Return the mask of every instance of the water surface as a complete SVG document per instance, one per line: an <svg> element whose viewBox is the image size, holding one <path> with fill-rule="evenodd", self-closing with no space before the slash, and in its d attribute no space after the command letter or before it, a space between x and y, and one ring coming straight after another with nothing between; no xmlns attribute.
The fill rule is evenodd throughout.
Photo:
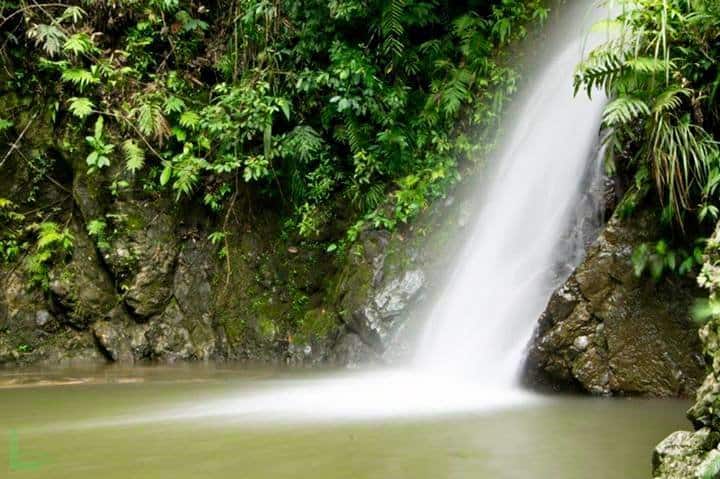
<svg viewBox="0 0 720 479"><path fill-rule="evenodd" d="M219 402L278 390L297 391L328 374L321 372L254 370L210 365L173 367L30 370L0 370L0 424L4 430L0 445L0 470L7 471L10 478L192 478L203 477L340 479L344 478L411 479L434 478L542 478L566 479L649 478L652 447L671 431L687 427L683 413L690 403L677 400L601 399L561 396L539 396L512 406L429 416L389 417L321 420L324 412L294 420L238 414L179 417L177 413L189 404L211 411ZM363 399L365 391L358 387L357 396ZM294 393L283 397L292 404Z"/></svg>

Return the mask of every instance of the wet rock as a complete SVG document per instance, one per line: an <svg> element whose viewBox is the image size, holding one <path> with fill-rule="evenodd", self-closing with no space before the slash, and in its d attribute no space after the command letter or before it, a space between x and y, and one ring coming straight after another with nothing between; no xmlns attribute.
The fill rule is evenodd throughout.
<svg viewBox="0 0 720 479"><path fill-rule="evenodd" d="M344 365L350 368L356 368L363 364L379 363L379 357L376 351L370 347L356 334L350 332L341 336L334 347L331 354L330 362L336 364Z"/></svg>
<svg viewBox="0 0 720 479"><path fill-rule="evenodd" d="M407 312L409 305L421 290L425 282L424 273L420 270L413 270L403 273L400 277L389 279L374 295L370 292L370 297L362 307L353 312L350 321L346 324L378 352L384 352L393 341L395 333L399 331L403 323L396 320L401 314Z"/></svg>
<svg viewBox="0 0 720 479"><path fill-rule="evenodd" d="M383 268L389 236L388 232L379 232L371 231L362 233L361 241L349 255L347 263L341 274L335 294L341 319L353 331L367 344L381 351L383 347L380 331L380 319L372 304L372 298L373 292L383 278Z"/></svg>
<svg viewBox="0 0 720 479"><path fill-rule="evenodd" d="M119 361L128 362L134 359L131 346L131 338L127 331L129 326L105 321L99 321L92 325L92 331L95 338L103 352L113 361Z"/></svg>
<svg viewBox="0 0 720 479"><path fill-rule="evenodd" d="M77 331L70 329L66 329L61 331L42 343L36 344L35 348L29 353L20 358L19 362L37 363L38 362L54 365L69 365L73 364L103 361L103 357L96 345L91 333L88 331Z"/></svg>
<svg viewBox="0 0 720 479"><path fill-rule="evenodd" d="M178 258L177 265L173 280L173 295L184 315L200 322L204 316L208 313L212 298L212 291L211 282L214 272L214 266L212 262L213 250L207 242L190 239L182 245Z"/></svg>
<svg viewBox="0 0 720 479"><path fill-rule="evenodd" d="M589 338L588 337L583 335L578 337L574 340L573 345L577 351L581 352L585 350L588 346L590 342Z"/></svg>
<svg viewBox="0 0 720 479"><path fill-rule="evenodd" d="M28 277L19 267L0 275L3 287L0 291L0 302L2 306L0 312L0 336L5 338L9 348L13 350L23 346L33 349L44 340L45 331L37 324L38 312L45 309L45 299L40 291L28 288ZM53 322L49 321L45 327L50 327Z"/></svg>
<svg viewBox="0 0 720 479"><path fill-rule="evenodd" d="M704 475L717 460L718 452L715 448L720 440L720 435L708 428L704 428L695 432L679 431L673 433L656 446L653 455L653 477L665 479L683 479L694 478L701 479L717 477L716 474Z"/></svg>
<svg viewBox="0 0 720 479"><path fill-rule="evenodd" d="M145 334L150 357L169 361L199 359L203 360L211 358L215 351L215 340L211 330L207 327L208 317L194 318L189 318L182 311L177 301L173 298L168 306L159 318L151 322Z"/></svg>
<svg viewBox="0 0 720 479"><path fill-rule="evenodd" d="M548 385L557 388L578 387L594 394L642 394L656 396L687 396L693 394L703 374L703 362L699 356L700 346L690 315L691 306L700 293L691 279L667 278L657 283L648 278L639 278L634 275L631 258L634 247L657 237L657 220L650 211L642 211L626 223L613 216L594 245L589 250L585 259L568 279L553 295L539 321L538 329L528 351L527 380L532 384Z"/></svg>
<svg viewBox="0 0 720 479"><path fill-rule="evenodd" d="M424 273L420 270L406 271L400 278L393 279L380 290L374 297L374 304L380 316L384 319L390 318L399 314L407 307L409 302L418 293L425 283L425 278Z"/></svg>
<svg viewBox="0 0 720 479"><path fill-rule="evenodd" d="M122 233L113 238L110 249L105 254L104 260L115 278L123 284L126 291L123 300L130 310L139 320L147 320L163 311L173 292L173 280L179 247L178 236L176 230L177 217L167 201L127 198L112 203L109 215L114 219L114 228Z"/></svg>
<svg viewBox="0 0 720 479"><path fill-rule="evenodd" d="M72 223L71 230L74 238L72 256L68 262L59 262L50 269L50 288L54 301L64 312L64 320L73 327L77 329L84 329L97 320L104 316L117 305L118 301L112 282L103 268L92 241L88 236L83 226L75 219Z"/></svg>
<svg viewBox="0 0 720 479"><path fill-rule="evenodd" d="M47 326L52 319L53 319L51 315L48 311L43 309L43 310L36 311L35 318L36 325L41 328Z"/></svg>
<svg viewBox="0 0 720 479"><path fill-rule="evenodd" d="M3 337L3 335L0 335L0 364L13 362L17 360L19 355L15 349L10 343L7 338Z"/></svg>

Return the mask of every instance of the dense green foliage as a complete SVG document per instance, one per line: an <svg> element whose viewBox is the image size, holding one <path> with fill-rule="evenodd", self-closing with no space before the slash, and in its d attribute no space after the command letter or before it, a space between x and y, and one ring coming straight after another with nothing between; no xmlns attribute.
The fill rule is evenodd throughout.
<svg viewBox="0 0 720 479"><path fill-rule="evenodd" d="M621 0L621 14L609 22L616 31L610 40L592 52L575 77L576 89L584 88L590 95L595 88L603 89L611 99L604 112L603 124L609 131L608 139L615 153L622 155L632 149L637 189L642 192L652 182L665 209L665 219L674 218L682 225L688 212L693 212L699 222L718 220L718 185L720 181L720 152L717 141L720 136L720 112L719 103L720 71L717 60L720 56L720 3L713 0Z"/></svg>
<svg viewBox="0 0 720 479"><path fill-rule="evenodd" d="M312 236L341 210L349 211L350 239L364 220L388 228L411 217L458 176L460 162L481 157L490 146L498 114L515 87L516 73L505 65L507 44L526 35L525 26L548 15L540 0L508 0L453 2L442 0L305 0L234 0L206 4L182 0L63 1L44 4L25 0L0 0L0 39L6 89L45 100L56 124L79 130L85 142L70 146L85 158L89 174L103 174L120 161L125 167L109 182L114 193L139 182L148 193L172 191L177 201L202 200L214 213L221 213L248 183L269 201L282 204L303 235ZM13 142L26 126L17 111L0 112L0 135ZM97 237L104 234L98 223L90 233Z"/></svg>
<svg viewBox="0 0 720 479"><path fill-rule="evenodd" d="M608 132L606 138L613 156L630 160L629 164L617 166L634 174L634 186L621 208L621 213L631 210L654 188L663 211L662 220L674 229L685 233L680 246L672 248L670 239L642 246L635 252L634 261L637 274L647 270L657 279L667 271L684 274L702 262L702 239L718 218L720 174L720 111L718 107L720 76L717 60L720 56L720 3L713 0L620 0L618 17L602 23L612 27L611 39L593 51L579 69L575 79L576 92L582 88L590 95L597 89L604 90L611 100L604 111L603 126ZM613 169L616 165L611 157L609 164Z"/></svg>

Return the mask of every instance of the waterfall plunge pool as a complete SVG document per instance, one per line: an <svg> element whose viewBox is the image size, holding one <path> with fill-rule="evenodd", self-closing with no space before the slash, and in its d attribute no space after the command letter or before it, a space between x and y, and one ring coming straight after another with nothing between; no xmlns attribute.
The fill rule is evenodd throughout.
<svg viewBox="0 0 720 479"><path fill-rule="evenodd" d="M323 383L338 385L338 374L314 370L272 371L208 364L124 368L116 366L93 369L0 369L0 468L11 478L228 478L267 479L296 478L333 479L354 478L381 479L464 478L483 479L544 477L556 479L644 478L650 475L650 450L669 432L687 427L683 412L690 404L682 400L606 399L569 396L542 396L519 391L487 391L488 398L498 394L504 403L473 410L460 398L451 399L444 413L436 409L421 415L422 409L435 400L409 399L405 415L399 402L393 415L372 415L385 407L368 407L366 416L343 416L343 410L356 410L359 403L385 400L363 389L365 373L342 373L347 389L323 389ZM461 394L459 390L437 390L437 397ZM238 409L220 415L217 410L234 403ZM297 421L282 415L298 412ZM387 381L402 380L402 376L386 376ZM391 386L387 400L394 400ZM346 409L338 402L349 401Z"/></svg>

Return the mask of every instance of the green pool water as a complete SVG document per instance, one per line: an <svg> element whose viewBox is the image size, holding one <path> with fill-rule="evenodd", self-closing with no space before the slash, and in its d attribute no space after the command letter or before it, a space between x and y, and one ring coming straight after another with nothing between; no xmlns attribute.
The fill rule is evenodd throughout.
<svg viewBox="0 0 720 479"><path fill-rule="evenodd" d="M254 420L233 416L181 418L157 416L157 412L177 411L179 405L201 406L261 389L270 390L279 382L290 381L297 386L326 372L254 370L218 365L184 366L168 367L0 370L0 478L249 478L372 479L471 478L633 479L650 477L651 450L668 432L688 427L683 415L690 402L677 400L605 399L564 396L546 396L522 406L435 416L322 421Z"/></svg>

